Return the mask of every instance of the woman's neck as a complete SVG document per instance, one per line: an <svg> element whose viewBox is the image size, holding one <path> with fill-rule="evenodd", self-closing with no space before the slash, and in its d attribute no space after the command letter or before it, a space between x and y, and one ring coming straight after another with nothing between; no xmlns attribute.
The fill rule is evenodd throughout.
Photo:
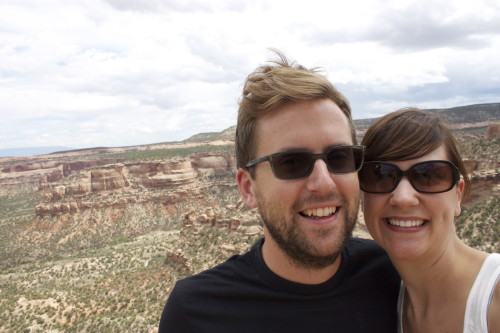
<svg viewBox="0 0 500 333"><path fill-rule="evenodd" d="M461 332L463 328L463 319L469 292L487 254L469 247L457 238L445 247L442 253L431 255L413 260L402 260L394 259L393 262L405 284L406 289L403 320L405 333L420 332Z"/></svg>

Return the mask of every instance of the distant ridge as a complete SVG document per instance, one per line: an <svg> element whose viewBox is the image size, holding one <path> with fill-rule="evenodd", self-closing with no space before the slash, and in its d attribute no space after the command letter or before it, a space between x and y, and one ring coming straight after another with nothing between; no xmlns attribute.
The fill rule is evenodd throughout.
<svg viewBox="0 0 500 333"><path fill-rule="evenodd" d="M423 109L426 111L438 114L441 117L447 122L451 124L476 124L488 122L491 123L500 121L500 103L490 103L488 104L479 104L455 107L444 109ZM184 140L184 142L204 142L220 140L234 140L236 126L232 126L221 132L201 133ZM365 119L355 119L354 123L357 131L364 131L378 118L369 118Z"/></svg>
<svg viewBox="0 0 500 333"><path fill-rule="evenodd" d="M0 157L24 157L37 155L41 155L50 154L55 152L59 152L66 151L74 149L75 148L71 148L60 146L50 146L46 147L30 147L16 148L0 149Z"/></svg>
<svg viewBox="0 0 500 333"><path fill-rule="evenodd" d="M236 126L235 125L226 129L221 132L212 132L196 134L185 140L182 142L194 142L215 141L220 140L224 141L229 140L231 141L234 140L235 130L236 130Z"/></svg>
<svg viewBox="0 0 500 333"><path fill-rule="evenodd" d="M435 113L441 116L450 123L454 124L459 123L489 122L498 121L500 118L500 103L492 103L488 104L480 104L465 106L456 107L445 109L430 109L427 111Z"/></svg>
<svg viewBox="0 0 500 333"><path fill-rule="evenodd" d="M500 103L491 103L487 104L479 104L442 109L422 109L424 110L438 115L448 123L451 124L466 124L483 123L488 122L492 123L500 120ZM362 119L354 120L356 130L364 131L378 118L369 118L367 119Z"/></svg>
<svg viewBox="0 0 500 333"><path fill-rule="evenodd" d="M456 128L476 128L479 126L486 126L486 124L500 121L500 103L488 103L462 106L444 109L424 109L427 111L437 114L452 125L464 125ZM148 144L133 146L111 148L107 147L82 148L78 149L59 146L45 147L32 147L22 148L0 149L0 158L5 157L24 157L57 153L80 152L91 152L100 150L100 153L107 153L114 149L129 148L126 150L137 149L140 147L153 147L165 144L169 144L169 141L164 143ZM213 132L201 133L194 135L187 139L176 143L202 143L217 141L234 141L236 127L234 125L220 132ZM363 133L377 118L369 118L365 119L355 119L354 122L357 132Z"/></svg>

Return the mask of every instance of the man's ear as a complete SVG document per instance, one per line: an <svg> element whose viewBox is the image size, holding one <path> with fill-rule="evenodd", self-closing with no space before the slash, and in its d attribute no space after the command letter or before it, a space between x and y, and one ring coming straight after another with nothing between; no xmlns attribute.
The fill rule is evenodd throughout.
<svg viewBox="0 0 500 333"><path fill-rule="evenodd" d="M256 197L254 191L254 187L253 180L249 172L245 169L239 168L237 171L236 179L242 198L246 205L252 208L256 208L257 206Z"/></svg>
<svg viewBox="0 0 500 333"><path fill-rule="evenodd" d="M462 203L465 187L465 181L462 179L460 179L457 185L457 190L456 188L457 194L457 198L454 215L458 217L461 213L461 201Z"/></svg>

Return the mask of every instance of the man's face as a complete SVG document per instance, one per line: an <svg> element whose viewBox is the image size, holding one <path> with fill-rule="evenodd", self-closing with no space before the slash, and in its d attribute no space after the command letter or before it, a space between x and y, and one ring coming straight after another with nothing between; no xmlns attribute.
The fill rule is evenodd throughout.
<svg viewBox="0 0 500 333"><path fill-rule="evenodd" d="M307 268L325 268L336 260L352 231L356 220L359 204L359 187L357 173L341 174L333 174L329 172L323 159L317 159L312 172L307 178L288 180L278 179L274 176L269 161L255 165L255 179L249 179L249 198L245 201L251 206L258 207L265 225L266 242L276 242L294 263ZM347 119L337 105L328 99L287 104L269 116L259 121L257 127L256 158L279 152L295 149L307 150L313 153L321 153L333 146L353 144Z"/></svg>

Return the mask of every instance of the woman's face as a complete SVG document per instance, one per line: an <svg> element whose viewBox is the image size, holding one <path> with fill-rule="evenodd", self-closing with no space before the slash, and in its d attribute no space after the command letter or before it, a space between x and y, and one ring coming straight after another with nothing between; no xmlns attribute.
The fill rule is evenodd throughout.
<svg viewBox="0 0 500 333"><path fill-rule="evenodd" d="M380 194L363 193L363 204L364 216L367 227L374 240L386 250L392 259L402 259L411 260L422 259L426 256L437 258L456 236L455 232L454 217L459 215L461 211L460 204L464 188L464 183L462 179L449 191L441 193L419 193L412 186L407 177L402 177L396 189L390 193ZM387 161L396 165L404 171L417 163L432 160L449 160L443 145L434 151L426 155L416 159L405 161Z"/></svg>

